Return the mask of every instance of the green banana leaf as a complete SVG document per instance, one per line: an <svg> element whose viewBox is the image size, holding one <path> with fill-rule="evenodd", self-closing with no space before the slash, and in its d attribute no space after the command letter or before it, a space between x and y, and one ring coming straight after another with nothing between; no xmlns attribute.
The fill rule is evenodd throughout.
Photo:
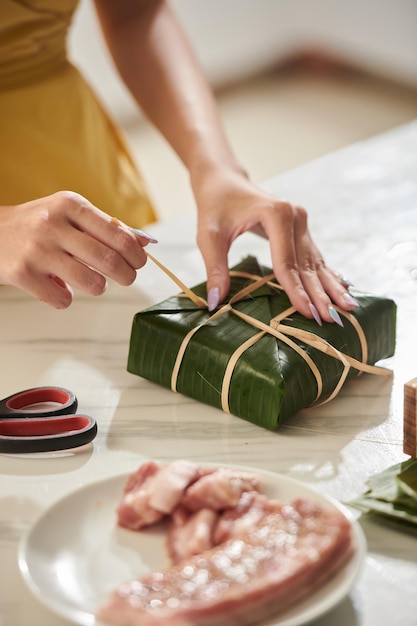
<svg viewBox="0 0 417 626"><path fill-rule="evenodd" d="M401 470L396 477L397 482L401 491L411 497L415 503L416 508L417 506L417 461L414 457L408 461L401 464Z"/></svg>
<svg viewBox="0 0 417 626"><path fill-rule="evenodd" d="M221 395L222 384L229 358L243 342L261 331L229 311L211 322L208 310L195 304L182 293L136 314L133 320L127 370L170 389L174 364L185 335L200 324L204 324L193 336L186 348L177 379L176 391L217 408L222 408ZM289 345L267 333L240 356L234 369L229 388L228 398L229 412L273 431L298 411L316 402L317 382L308 363ZM368 363L373 364L382 359L392 356L395 348L395 329L396 307L393 300L366 295L357 297L361 305L353 313L364 331L368 345ZM337 349L361 361L361 347L357 332L350 322L344 318L344 329L335 324L325 323L320 327L313 321L296 313L284 321L285 325L302 329L321 337ZM291 306L287 294L265 284L246 297L233 304L234 308L268 325L271 319ZM312 359L320 371L323 383L321 401L334 391L344 367L340 361L299 340L294 340ZM272 270L260 265L255 257L247 257L232 270L258 276L267 276ZM254 280L232 274L229 299ZM197 296L206 297L206 283L201 283L192 289ZM351 367L347 379L357 375L358 371Z"/></svg>
<svg viewBox="0 0 417 626"><path fill-rule="evenodd" d="M367 482L368 491L347 503L365 513L376 516L381 519L404 525L417 531L417 459L411 458L406 461L395 465L372 477Z"/></svg>

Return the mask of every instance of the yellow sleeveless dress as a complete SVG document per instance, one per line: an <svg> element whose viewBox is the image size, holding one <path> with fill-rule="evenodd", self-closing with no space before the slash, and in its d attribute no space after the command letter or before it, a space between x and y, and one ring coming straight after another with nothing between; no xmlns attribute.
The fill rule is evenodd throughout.
<svg viewBox="0 0 417 626"><path fill-rule="evenodd" d="M45 196L60 190L71 190L81 194L99 208L133 226L140 227L155 221L156 216L143 181L127 149L122 137L80 72L68 61L66 53L66 36L79 0L0 0L0 205L13 205Z"/></svg>

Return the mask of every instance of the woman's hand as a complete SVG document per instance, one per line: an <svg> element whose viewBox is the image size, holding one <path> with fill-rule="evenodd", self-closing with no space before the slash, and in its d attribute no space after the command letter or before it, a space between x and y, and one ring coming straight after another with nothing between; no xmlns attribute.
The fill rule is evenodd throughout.
<svg viewBox="0 0 417 626"><path fill-rule="evenodd" d="M226 136L214 96L199 63L181 26L167 0L119 0L95 0L104 35L119 73L144 113L166 139L188 170L199 213L198 224L198 243L207 268L209 308L213 308L226 297L229 286L227 255L232 241L243 232L251 230L269 238L274 272L296 309L306 317L342 323L333 303L346 310L354 309L356 304L337 275L327 268L308 231L306 214L304 210L267 195L250 184L237 159Z"/></svg>
<svg viewBox="0 0 417 626"><path fill-rule="evenodd" d="M273 270L277 279L284 289L294 307L306 317L313 318L320 324L324 321L342 323L333 303L345 310L354 309L359 303L348 293L346 282L332 270L327 267L308 230L306 211L285 201L279 200L253 186L242 172L217 172L208 176L198 185L194 185L194 191L199 208L198 231L197 240L206 265L209 309L214 309L227 295L230 284L227 255L232 242L245 231L251 231L269 239Z"/></svg>
<svg viewBox="0 0 417 626"><path fill-rule="evenodd" d="M135 234L122 224L114 222L109 216L95 207L80 195L70 192L59 192L50 196L15 206L0 207L0 284L13 285L58 309L67 308L72 302L74 288L90 295L102 295L106 288L106 276L122 285L130 285L135 279L137 270L146 263L147 258L143 247L152 239L144 233Z"/></svg>

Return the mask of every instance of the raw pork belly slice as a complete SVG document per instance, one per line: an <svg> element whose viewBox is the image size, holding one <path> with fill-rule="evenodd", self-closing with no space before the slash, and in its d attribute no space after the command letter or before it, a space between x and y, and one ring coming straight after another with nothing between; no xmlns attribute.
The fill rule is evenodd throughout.
<svg viewBox="0 0 417 626"><path fill-rule="evenodd" d="M344 515L335 509L325 509L307 500L299 499L289 503L268 500L265 496L249 494L252 501L252 506L243 503L243 517L252 515L252 524L244 523L232 523L233 513L223 522L223 534L227 541L202 553L183 560L170 568L154 572L143 579L122 584L98 613L98 617L116 626L237 626L257 624L264 619L285 609L331 577L350 555L351 549L350 525Z"/></svg>

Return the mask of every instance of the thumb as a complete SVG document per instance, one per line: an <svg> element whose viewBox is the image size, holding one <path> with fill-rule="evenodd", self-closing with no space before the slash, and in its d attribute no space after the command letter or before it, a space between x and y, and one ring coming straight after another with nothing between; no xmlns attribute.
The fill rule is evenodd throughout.
<svg viewBox="0 0 417 626"><path fill-rule="evenodd" d="M228 247L225 241L217 234L213 236L207 236L209 232L205 231L205 236L199 239L198 244L204 260L207 276L207 294L208 310L213 311L226 297L230 287L230 278L228 266Z"/></svg>

